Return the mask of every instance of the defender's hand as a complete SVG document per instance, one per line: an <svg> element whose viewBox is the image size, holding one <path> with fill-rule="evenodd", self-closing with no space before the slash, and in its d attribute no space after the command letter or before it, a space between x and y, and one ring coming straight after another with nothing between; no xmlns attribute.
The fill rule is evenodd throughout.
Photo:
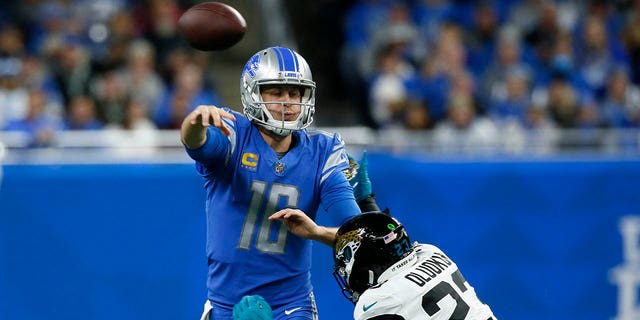
<svg viewBox="0 0 640 320"><path fill-rule="evenodd" d="M368 197L372 194L372 186L371 181L368 174L368 166L367 155L366 151L364 151L361 159L356 173L354 177L349 181L354 190L354 195L357 202L358 202Z"/></svg>
<svg viewBox="0 0 640 320"><path fill-rule="evenodd" d="M270 306L262 296L258 295L249 295L243 297L240 302L236 303L233 308L233 320L272 320L274 315Z"/></svg>

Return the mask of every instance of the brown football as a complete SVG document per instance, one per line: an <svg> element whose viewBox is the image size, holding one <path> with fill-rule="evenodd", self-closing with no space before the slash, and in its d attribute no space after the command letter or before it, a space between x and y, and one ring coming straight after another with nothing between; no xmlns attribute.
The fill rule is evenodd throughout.
<svg viewBox="0 0 640 320"><path fill-rule="evenodd" d="M212 51L228 49L240 41L243 37L246 31L246 22L243 16L234 8L226 4L218 2L205 2L196 5L190 8L182 14L178 21L179 32L183 37L193 48L204 51Z"/></svg>

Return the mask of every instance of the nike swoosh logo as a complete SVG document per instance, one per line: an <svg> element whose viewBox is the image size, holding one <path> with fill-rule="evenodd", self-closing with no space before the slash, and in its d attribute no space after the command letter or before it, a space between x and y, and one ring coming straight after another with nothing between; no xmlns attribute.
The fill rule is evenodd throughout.
<svg viewBox="0 0 640 320"><path fill-rule="evenodd" d="M298 308L289 309L291 310L286 310L284 311L285 315L290 315L290 314L299 310L303 308L301 307L296 307Z"/></svg>
<svg viewBox="0 0 640 320"><path fill-rule="evenodd" d="M363 311L365 312L369 310L371 308L376 304L379 302L377 301L369 305L363 305Z"/></svg>

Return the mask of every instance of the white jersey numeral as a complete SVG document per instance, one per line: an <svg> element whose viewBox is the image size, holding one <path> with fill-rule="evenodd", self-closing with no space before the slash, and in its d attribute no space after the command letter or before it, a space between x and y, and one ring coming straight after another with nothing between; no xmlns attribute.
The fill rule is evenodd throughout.
<svg viewBox="0 0 640 320"><path fill-rule="evenodd" d="M267 195L268 183L266 182L257 180L252 182L251 187L252 196L248 210L245 219L238 247L244 249L249 249L257 221L260 214L263 201L266 197L267 202L262 213L262 219L256 241L256 248L261 251L269 253L276 253L280 254L284 253L287 234L287 229L284 224L280 224L277 235L277 239L273 241L269 239L272 223L268 218L276 209L282 198L286 198L286 207L297 207L299 199L299 191L296 186L276 183L272 184Z"/></svg>

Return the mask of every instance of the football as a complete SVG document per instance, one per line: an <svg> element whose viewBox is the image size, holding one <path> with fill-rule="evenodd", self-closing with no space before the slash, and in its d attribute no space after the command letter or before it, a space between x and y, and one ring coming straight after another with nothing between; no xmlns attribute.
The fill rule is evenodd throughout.
<svg viewBox="0 0 640 320"><path fill-rule="evenodd" d="M240 41L243 37L246 31L246 22L243 16L234 8L226 4L218 2L204 2L191 7L182 14L178 21L178 29L180 33L190 46L198 50L207 51L225 50L231 47Z"/></svg>

